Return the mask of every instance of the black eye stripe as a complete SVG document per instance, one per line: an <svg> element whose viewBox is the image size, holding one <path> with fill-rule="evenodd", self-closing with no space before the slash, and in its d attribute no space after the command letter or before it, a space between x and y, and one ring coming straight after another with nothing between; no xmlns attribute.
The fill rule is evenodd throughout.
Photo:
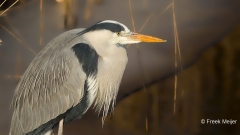
<svg viewBox="0 0 240 135"><path fill-rule="evenodd" d="M113 32L116 32L125 31L124 27L118 24L112 23L98 23L100 24L96 24L87 29L87 31L91 31L102 30L104 29L109 30Z"/></svg>
<svg viewBox="0 0 240 135"><path fill-rule="evenodd" d="M125 28L119 24L115 23L104 22L102 23L98 23L82 31L77 34L79 36L83 34L91 31L104 30L108 30L115 33L118 32L125 31Z"/></svg>

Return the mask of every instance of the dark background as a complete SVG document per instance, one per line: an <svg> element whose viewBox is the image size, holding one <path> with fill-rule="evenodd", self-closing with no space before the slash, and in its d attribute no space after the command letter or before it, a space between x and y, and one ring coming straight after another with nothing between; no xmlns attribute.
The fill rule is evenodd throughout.
<svg viewBox="0 0 240 135"><path fill-rule="evenodd" d="M2 41L0 48L0 135L8 134L13 110L9 110L10 103L16 86L23 73L37 53L52 39L61 33L70 29L88 27L99 21L109 19L118 21L124 24L134 31L159 37L168 41L167 43L155 44L142 43L138 45L129 46L128 50L129 62L126 69L118 95L118 103L114 110L114 114L107 118L102 129L101 119L91 108L81 119L65 125L64 130L64 135L95 134L111 134L139 135L143 134L164 135L174 134L193 135L209 135L216 134L220 135L231 134L236 135L240 134L240 109L239 105L240 95L240 66L239 62L240 54L240 1L236 0L194 0L190 1L186 0L179 1L165 0L78 0L66 0L61 2L57 2L52 0L21 0L16 5L0 17L0 38ZM230 119L237 120L237 124L233 125L227 125L221 124L217 125L203 124L200 123L201 119ZM8 0L1 8L2 11L11 5L14 1ZM135 23L135 29L132 25L132 19Z"/></svg>

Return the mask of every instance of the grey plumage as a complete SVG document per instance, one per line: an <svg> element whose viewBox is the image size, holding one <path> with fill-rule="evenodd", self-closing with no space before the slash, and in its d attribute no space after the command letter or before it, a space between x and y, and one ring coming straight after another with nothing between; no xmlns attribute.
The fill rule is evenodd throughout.
<svg viewBox="0 0 240 135"><path fill-rule="evenodd" d="M84 82L86 79L86 75L79 64L78 60L75 56L74 52L72 52L70 48L74 45L80 41L85 41L80 38L75 38L77 33L83 30L81 29L75 29L62 34L49 43L45 49L39 53L30 65L24 74L17 87L14 96L12 103L12 106L15 110L13 115L11 127L10 134L15 135L21 135L28 132L33 130L42 124L46 123L49 120L54 118L58 115L64 112L71 107L76 105L83 96L83 90Z"/></svg>
<svg viewBox="0 0 240 135"><path fill-rule="evenodd" d="M163 40L153 37L139 34L131 32L125 25L115 21L107 20L98 23L86 29L76 29L63 33L51 41L34 59L27 69L16 88L11 106L14 110L9 135L40 135L44 134L56 126L62 118L66 123L82 116L89 108L93 104L96 109L99 113L103 110L103 121L106 116L109 108L113 109L121 80L128 60L125 45L143 42L164 42Z"/></svg>

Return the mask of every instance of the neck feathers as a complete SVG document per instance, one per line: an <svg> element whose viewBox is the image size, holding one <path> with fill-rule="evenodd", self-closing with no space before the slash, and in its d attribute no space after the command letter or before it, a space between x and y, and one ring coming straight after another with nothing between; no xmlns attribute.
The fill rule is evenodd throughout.
<svg viewBox="0 0 240 135"><path fill-rule="evenodd" d="M98 70L99 68L98 75L98 91L96 92L95 105L94 105L99 113L102 109L103 111L103 121L107 115L108 112L111 105L111 109L113 110L115 103L119 87L128 59L127 58L126 50L125 49L121 47L119 48L122 48L122 52L120 51L117 52L119 53L123 53L122 57L115 57L113 56L105 59L100 57L99 59Z"/></svg>

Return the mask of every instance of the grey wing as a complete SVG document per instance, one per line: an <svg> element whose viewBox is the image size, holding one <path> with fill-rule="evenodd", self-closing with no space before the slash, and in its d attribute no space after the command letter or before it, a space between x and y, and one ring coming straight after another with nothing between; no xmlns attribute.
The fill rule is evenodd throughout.
<svg viewBox="0 0 240 135"><path fill-rule="evenodd" d="M37 56L30 65L24 74L17 87L13 97L12 106L14 109L10 130L10 134L15 135L21 135L31 131L35 129L41 125L63 113L73 106L79 103L84 93L84 83L86 79L86 75L83 71L81 66L73 51L68 47L61 49L58 47L50 47L55 45L50 45Z"/></svg>

